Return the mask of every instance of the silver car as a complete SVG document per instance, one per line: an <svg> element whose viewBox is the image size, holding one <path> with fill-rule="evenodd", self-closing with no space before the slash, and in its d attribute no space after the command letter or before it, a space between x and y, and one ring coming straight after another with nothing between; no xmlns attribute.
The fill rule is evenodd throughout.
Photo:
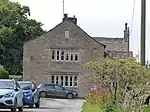
<svg viewBox="0 0 150 112"><path fill-rule="evenodd" d="M5 109L11 109L11 112L16 112L17 107L19 111L20 112L24 111L23 110L23 94L21 89L20 88L19 83L18 85L17 81L13 80L0 79L0 108Z"/></svg>

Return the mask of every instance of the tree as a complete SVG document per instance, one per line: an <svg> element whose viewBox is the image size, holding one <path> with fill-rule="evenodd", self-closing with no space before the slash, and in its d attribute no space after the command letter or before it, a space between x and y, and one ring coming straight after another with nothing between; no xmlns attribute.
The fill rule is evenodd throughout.
<svg viewBox="0 0 150 112"><path fill-rule="evenodd" d="M9 75L8 70L7 72L4 68L0 67L0 79L8 79L9 77Z"/></svg>
<svg viewBox="0 0 150 112"><path fill-rule="evenodd" d="M22 6L18 3L12 2L8 0L0 0L0 64L1 64L8 70L10 74L22 74L23 68L22 70L23 50L23 46L24 42L29 41L27 40L33 39L43 34L44 32L42 28L41 29L42 24L41 23L36 21L37 20L29 19L28 16L30 16L30 10L28 6Z"/></svg>
<svg viewBox="0 0 150 112"><path fill-rule="evenodd" d="M133 58L127 59L116 59L106 58L102 58L95 61L91 61L85 64L84 67L91 70L93 74L94 73L96 72L96 75L92 74L91 76L87 77L89 83L94 83L92 82L96 83L94 84L101 83L101 85L105 85L105 87L109 89L110 94L113 101L115 101L119 102L126 107L129 106L131 106L131 104L141 103L141 96L145 95L145 93L150 92L149 82L150 78L150 72L146 67L141 65L141 64L135 61L137 60Z"/></svg>

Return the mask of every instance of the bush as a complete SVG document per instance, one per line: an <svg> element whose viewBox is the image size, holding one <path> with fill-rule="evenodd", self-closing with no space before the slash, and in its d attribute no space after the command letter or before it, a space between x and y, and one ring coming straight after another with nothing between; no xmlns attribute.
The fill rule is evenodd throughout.
<svg viewBox="0 0 150 112"><path fill-rule="evenodd" d="M0 68L0 79L8 79L9 77L9 75L8 70L7 72L4 68Z"/></svg>

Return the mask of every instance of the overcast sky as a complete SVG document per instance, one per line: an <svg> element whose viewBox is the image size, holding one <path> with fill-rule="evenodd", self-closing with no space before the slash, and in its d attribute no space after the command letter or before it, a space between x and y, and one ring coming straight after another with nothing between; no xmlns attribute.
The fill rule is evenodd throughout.
<svg viewBox="0 0 150 112"><path fill-rule="evenodd" d="M68 13L69 17L74 15L77 17L78 21L78 25L90 35L92 36L109 37L123 37L123 35L124 25L126 21L129 25L130 29L131 29L132 18L133 6L134 0L64 0L65 2L65 13ZM62 0L14 0L12 1L17 1L23 5L26 5L30 7L31 13L31 18L36 19L36 20L41 22L44 24L43 27L45 30L49 30L61 22L62 22L63 10L63 4ZM140 49L140 30L141 0L136 0L135 7L135 12L132 31L130 37L130 50L134 51L134 54L137 54ZM150 29L150 17L150 13L148 13L150 9L147 5L147 32L146 37L147 41L146 50L146 60L150 60L150 42L149 45L150 39L150 32L148 32ZM148 4L150 4L150 0L147 0L147 3Z"/></svg>

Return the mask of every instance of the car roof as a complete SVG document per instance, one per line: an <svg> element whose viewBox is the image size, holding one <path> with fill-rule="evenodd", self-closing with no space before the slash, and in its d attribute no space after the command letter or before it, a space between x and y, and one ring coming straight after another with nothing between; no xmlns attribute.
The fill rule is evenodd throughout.
<svg viewBox="0 0 150 112"><path fill-rule="evenodd" d="M33 82L27 81L18 81L18 83L31 83Z"/></svg>
<svg viewBox="0 0 150 112"><path fill-rule="evenodd" d="M14 81L11 79L0 79L0 81Z"/></svg>
<svg viewBox="0 0 150 112"><path fill-rule="evenodd" d="M48 84L49 85L53 85L54 86L55 85L62 86L58 84L49 83L45 83L47 84L41 84L44 85Z"/></svg>

